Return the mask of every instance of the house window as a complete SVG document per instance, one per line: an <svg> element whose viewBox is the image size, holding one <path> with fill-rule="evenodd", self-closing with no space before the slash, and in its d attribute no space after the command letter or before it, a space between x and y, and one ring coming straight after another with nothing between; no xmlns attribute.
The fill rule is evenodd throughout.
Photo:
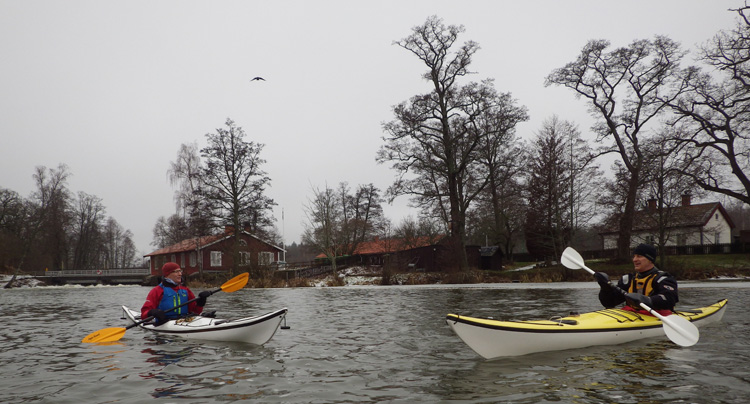
<svg viewBox="0 0 750 404"><path fill-rule="evenodd" d="M177 259L175 254L173 254L172 253L170 262L172 262L177 263Z"/></svg>
<svg viewBox="0 0 750 404"><path fill-rule="evenodd" d="M213 267L220 267L222 264L222 253L219 251L211 251L210 265Z"/></svg>
<svg viewBox="0 0 750 404"><path fill-rule="evenodd" d="M714 241L715 244L720 244L721 238L721 233L717 232L714 236L715 240Z"/></svg>
<svg viewBox="0 0 750 404"><path fill-rule="evenodd" d="M244 239L240 239L239 241L239 245L243 247L247 247L247 243Z"/></svg>
<svg viewBox="0 0 750 404"><path fill-rule="evenodd" d="M185 253L181 253L181 260L180 264L181 268L185 268L186 264L186 262Z"/></svg>
<svg viewBox="0 0 750 404"><path fill-rule="evenodd" d="M677 244L678 246L682 246L686 245L687 241L687 238L685 234L678 234L677 237Z"/></svg>
<svg viewBox="0 0 750 404"><path fill-rule="evenodd" d="M191 252L190 255L190 266L192 267L196 267L197 262L196 257L196 252Z"/></svg>
<svg viewBox="0 0 750 404"><path fill-rule="evenodd" d="M158 256L154 261L155 266L155 270L160 270L162 267L166 262L166 256Z"/></svg>
<svg viewBox="0 0 750 404"><path fill-rule="evenodd" d="M273 256L274 256L273 252L260 252L258 256L259 260L258 261L259 265L270 265L273 260Z"/></svg>
<svg viewBox="0 0 750 404"><path fill-rule="evenodd" d="M241 266L245 266L250 265L250 253L246 252L240 252L240 264Z"/></svg>

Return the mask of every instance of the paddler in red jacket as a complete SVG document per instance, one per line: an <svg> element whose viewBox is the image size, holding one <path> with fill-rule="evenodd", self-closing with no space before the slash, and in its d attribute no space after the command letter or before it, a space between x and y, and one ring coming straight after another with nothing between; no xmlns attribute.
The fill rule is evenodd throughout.
<svg viewBox="0 0 750 404"><path fill-rule="evenodd" d="M206 302L206 298L210 295L209 291L200 292L198 299L186 305L182 305L196 297L189 288L181 284L182 276L182 270L178 264L173 262L168 262L162 266L163 281L149 292L147 299L141 309L141 318L152 316L156 318L156 326L160 325L169 320L184 317L190 314L200 314ZM170 311L168 311L175 307L179 307Z"/></svg>
<svg viewBox="0 0 750 404"><path fill-rule="evenodd" d="M639 303L643 303L665 316L671 314L678 299L677 281L669 274L655 267L657 252L656 247L646 244L640 244L634 249L633 258L635 273L623 275L616 286L628 293L624 296L610 286L608 274L601 272L596 272L595 277L600 286L599 301L607 308L611 308L623 302L628 303L623 309L641 312L647 315L647 312L640 307Z"/></svg>

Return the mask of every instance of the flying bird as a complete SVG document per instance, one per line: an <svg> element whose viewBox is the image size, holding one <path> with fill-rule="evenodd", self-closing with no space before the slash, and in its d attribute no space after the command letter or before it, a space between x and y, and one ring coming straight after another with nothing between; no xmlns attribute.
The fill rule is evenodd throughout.
<svg viewBox="0 0 750 404"><path fill-rule="evenodd" d="M265 79L261 77L255 77L251 79L251 81L255 81L260 80L265 81Z"/></svg>

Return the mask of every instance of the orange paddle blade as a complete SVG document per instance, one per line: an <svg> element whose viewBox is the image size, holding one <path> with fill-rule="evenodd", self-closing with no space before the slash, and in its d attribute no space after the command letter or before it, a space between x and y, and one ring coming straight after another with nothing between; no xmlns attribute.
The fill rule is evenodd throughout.
<svg viewBox="0 0 750 404"><path fill-rule="evenodd" d="M231 279L226 282L221 286L221 290L225 292L231 293L243 288L247 283L249 279L249 273L245 272Z"/></svg>
<svg viewBox="0 0 750 404"><path fill-rule="evenodd" d="M88 343L111 342L120 340L125 334L126 328L118 327L110 327L112 328L107 328L96 331L83 338L82 343Z"/></svg>

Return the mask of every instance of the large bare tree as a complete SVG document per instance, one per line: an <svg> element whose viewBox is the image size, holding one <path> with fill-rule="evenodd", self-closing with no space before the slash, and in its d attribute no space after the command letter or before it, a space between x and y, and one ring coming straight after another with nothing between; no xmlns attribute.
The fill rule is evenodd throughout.
<svg viewBox="0 0 750 404"><path fill-rule="evenodd" d="M240 233L247 223L251 231L262 236L264 232L273 222L268 213L275 204L265 193L266 188L270 183L270 179L262 168L265 160L259 157L264 145L244 140L245 134L242 128L235 125L234 121L227 119L225 128L218 128L215 133L206 134L208 145L200 150L205 163L200 170L202 185L199 192L208 203L217 220L227 222L233 226L235 240L233 254L235 267L240 264L239 250Z"/></svg>
<svg viewBox="0 0 750 404"><path fill-rule="evenodd" d="M681 173L690 177L701 189L726 195L750 205L750 21L746 14L750 9L747 5L735 10L740 15L734 30L720 32L701 49L702 60L712 68L710 72L706 72L697 67L692 66L684 70L684 94L675 100L667 100L678 117L672 122L680 129L674 132L680 135L672 138L682 159Z"/></svg>
<svg viewBox="0 0 750 404"><path fill-rule="evenodd" d="M448 225L452 256L456 258L455 267L462 271L469 267L464 246L466 233L466 216L472 202L490 181L486 166L481 163L479 153L483 140L507 129L507 126L489 127L482 124L493 120L480 118L505 113L511 100L509 96L501 96L494 89L492 80L462 86L456 81L468 74L473 55L480 47L471 40L455 48L458 37L464 30L463 26L445 26L440 18L432 16L423 25L413 28L412 35L394 43L418 57L428 69L422 76L432 84L430 93L417 95L393 108L395 119L384 125L386 143L379 151L377 159L380 163L391 162L398 173L397 181L387 190L391 198L402 195L411 196L413 203L425 212L440 216Z"/></svg>
<svg viewBox="0 0 750 404"><path fill-rule="evenodd" d="M605 40L592 40L586 44L577 58L563 67L553 70L546 80L546 85L561 85L574 91L577 97L583 97L588 104L591 114L598 121L594 129L600 142L611 140L610 152L617 152L628 174L624 207L619 223L619 236L617 244L617 257L623 260L630 256L630 247L637 192L642 183L641 177L645 158L641 147L643 142L648 142L649 125L660 125L659 118L669 102L679 95L679 91L672 91L677 79L680 61L684 54L678 43L664 36L657 36L652 40L636 40L627 46L608 51L610 43Z"/></svg>

